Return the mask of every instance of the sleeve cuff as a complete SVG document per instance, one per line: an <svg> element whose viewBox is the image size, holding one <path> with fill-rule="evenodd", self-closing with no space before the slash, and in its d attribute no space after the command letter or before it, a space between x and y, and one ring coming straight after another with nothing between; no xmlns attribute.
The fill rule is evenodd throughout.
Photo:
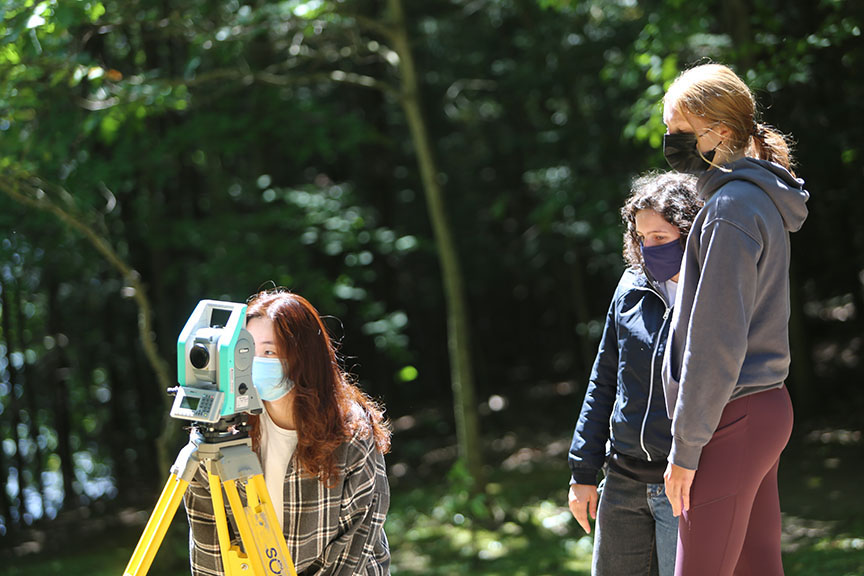
<svg viewBox="0 0 864 576"><path fill-rule="evenodd" d="M676 438L673 438L672 447L667 460L671 463L682 468L693 470L697 470L700 457L703 446L687 445L681 442Z"/></svg>
<svg viewBox="0 0 864 576"><path fill-rule="evenodd" d="M577 472L572 472L571 480L570 485L576 484L591 485L598 485L597 475L598 477L598 471L579 471Z"/></svg>

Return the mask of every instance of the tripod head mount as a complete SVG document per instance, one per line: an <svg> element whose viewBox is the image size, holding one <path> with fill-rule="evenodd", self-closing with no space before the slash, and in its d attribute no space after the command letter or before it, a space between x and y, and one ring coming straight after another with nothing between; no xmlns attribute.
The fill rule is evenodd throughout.
<svg viewBox="0 0 864 576"><path fill-rule="evenodd" d="M216 423L202 422L193 422L191 426L191 430L199 435L202 443L216 444L220 443L248 438L251 429L247 412L228 417L220 418Z"/></svg>

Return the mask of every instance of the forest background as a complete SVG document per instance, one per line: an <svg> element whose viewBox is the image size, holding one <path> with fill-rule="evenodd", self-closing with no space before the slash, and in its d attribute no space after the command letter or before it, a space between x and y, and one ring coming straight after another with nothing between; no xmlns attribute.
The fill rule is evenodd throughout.
<svg viewBox="0 0 864 576"><path fill-rule="evenodd" d="M566 511L566 453L609 300L622 269L620 207L634 175L664 167L660 98L678 72L698 62L729 63L755 89L764 121L795 136L798 174L811 192L809 220L793 238L790 388L796 408L796 431L780 470L784 513L784 561L788 574L864 574L864 505L860 496L864 361L864 211L859 193L864 147L864 3L848 0L351 0L337 1L145 0L0 0L0 439L0 557L11 574L107 574L122 571L183 440L182 423L168 418L167 387L175 383L178 333L200 299L242 301L262 287L281 285L306 296L326 317L346 365L367 392L384 403L394 427L393 451L387 459L394 500L388 522L395 574L588 574L591 544ZM185 519L176 518L152 573L187 574Z"/></svg>

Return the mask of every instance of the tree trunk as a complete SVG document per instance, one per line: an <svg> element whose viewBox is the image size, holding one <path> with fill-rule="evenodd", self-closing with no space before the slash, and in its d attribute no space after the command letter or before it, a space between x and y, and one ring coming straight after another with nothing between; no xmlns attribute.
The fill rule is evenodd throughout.
<svg viewBox="0 0 864 576"><path fill-rule="evenodd" d="M177 278L172 288L161 276L164 262L173 258L168 249L148 243L146 248L149 261L149 280L152 290L152 300L164 314L154 319L152 326L154 338L162 342L176 342L177 334L172 333L169 327L174 325L174 312L179 304L171 296L174 289L185 287L185 278ZM187 216L191 217L195 204L190 191L184 187L182 182L157 182L150 174L145 174L141 180L150 192L149 210L154 218L167 222ZM178 59L178 44L176 38L170 30L157 29L141 23L139 48L145 55L147 67L165 70L169 77L177 77L183 72ZM187 440L182 427L169 417L171 403L165 389L176 384L176 373L169 376L167 365L163 365L167 385L160 386L161 420L159 426L160 434L156 442L160 473L163 479L168 476L169 470L179 449ZM177 115L165 114L155 118L152 130L162 135L170 131L178 122ZM173 11L171 2L161 2L160 17L170 19ZM177 173L183 178L182 158L176 157L170 161L178 163ZM174 347L163 346L163 353L169 353Z"/></svg>
<svg viewBox="0 0 864 576"><path fill-rule="evenodd" d="M57 454L60 458L61 474L63 482L64 493L62 505L63 510L78 504L74 489L74 465L71 446L71 421L69 413L69 379L70 367L65 348L68 343L66 336L60 331L58 296L59 285L52 279L47 280L48 293L47 320L48 334L55 339L55 355L52 362L53 372L53 378L50 384L54 392L53 410L54 414L54 425L57 436Z"/></svg>
<svg viewBox="0 0 864 576"><path fill-rule="evenodd" d="M113 432L108 439L108 448L112 463L113 474L116 481L116 488L121 502L129 502L134 498L135 492L133 488L135 471L126 457L127 442L136 437L130 426L133 421L126 409L127 388L129 379L123 377L119 362L115 360L106 364L110 394L107 428ZM129 346L126 340L126 332L117 325L117 319L122 317L115 298L106 303L106 313L102 316L104 334L113 336L110 345L115 356L127 356L134 353L134 348Z"/></svg>
<svg viewBox="0 0 864 576"><path fill-rule="evenodd" d="M5 451L0 448L0 513L3 517L3 523L8 533L14 531L15 527L15 522L13 522L12 507L12 502L7 490L11 468L6 461ZM5 341L7 351L11 349L10 335L4 331L3 337L0 342ZM14 390L10 390L10 394L14 394Z"/></svg>
<svg viewBox="0 0 864 576"><path fill-rule="evenodd" d="M11 307L11 296L7 284L0 277L0 315L2 315L2 329L7 346L6 350L9 391L7 404L10 415L11 436L15 446L15 452L12 459L17 472L17 499L16 504L17 520L19 524L23 525L27 510L25 502L24 492L26 484L25 473L27 467L22 451L22 440L20 436L21 420L19 404L17 396L18 382L18 372L12 359L12 354L14 350L14 340L11 325L12 312Z"/></svg>
<svg viewBox="0 0 864 576"><path fill-rule="evenodd" d="M448 344L457 435L459 453L475 482L475 490L483 490L483 462L477 417L467 305L459 259L445 206L444 194L438 178L438 170L422 112L418 81L401 0L388 0L389 15L392 20L394 49L400 58L401 84L401 101L414 145L439 258L447 308Z"/></svg>
<svg viewBox="0 0 864 576"><path fill-rule="evenodd" d="M35 451L35 456L32 467L39 499L40 507L44 515L45 505L44 467L45 461L44 454L39 441L40 436L39 423L39 407L37 401L38 393L36 389L37 382L29 370L25 361L19 374L23 392L23 399L25 403L28 416L28 435L33 443ZM22 294L21 281L17 280L16 285L14 306L17 314L17 347L22 353L26 353L27 345L24 338L25 330L25 322L22 303Z"/></svg>
<svg viewBox="0 0 864 576"><path fill-rule="evenodd" d="M754 63L751 45L754 46L752 31L750 24L750 16L752 8L747 0L728 0L722 4L723 8L721 14L723 26L731 38L733 46L737 47L737 61L741 72L752 67Z"/></svg>
<svg viewBox="0 0 864 576"><path fill-rule="evenodd" d="M5 536L7 536L15 531L15 525L12 521L12 508L10 498L7 492L10 468L6 461L5 452L0 448L0 513L3 519L3 525L6 530Z"/></svg>
<svg viewBox="0 0 864 576"><path fill-rule="evenodd" d="M591 319L591 314L587 294L585 278L585 267L579 246L572 247L573 260L570 264L573 303L577 324L583 324L587 327ZM577 397L581 397L584 393L589 378L595 355L596 344L590 339L590 333L575 336L579 343L579 380L577 384Z"/></svg>

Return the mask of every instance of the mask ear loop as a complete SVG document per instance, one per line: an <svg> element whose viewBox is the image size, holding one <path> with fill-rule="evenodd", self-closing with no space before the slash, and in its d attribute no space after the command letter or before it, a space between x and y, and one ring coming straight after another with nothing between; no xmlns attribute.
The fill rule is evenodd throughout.
<svg viewBox="0 0 864 576"><path fill-rule="evenodd" d="M710 166L719 170L726 173L731 173L732 169L724 167L705 157L699 148L698 143L698 137L697 139L697 144L696 148L697 152L702 160L706 162ZM722 139L711 151L716 153L717 148L723 143ZM713 131L712 127L708 127L702 134L703 135L708 132ZM709 126L714 126L720 122L714 122Z"/></svg>

